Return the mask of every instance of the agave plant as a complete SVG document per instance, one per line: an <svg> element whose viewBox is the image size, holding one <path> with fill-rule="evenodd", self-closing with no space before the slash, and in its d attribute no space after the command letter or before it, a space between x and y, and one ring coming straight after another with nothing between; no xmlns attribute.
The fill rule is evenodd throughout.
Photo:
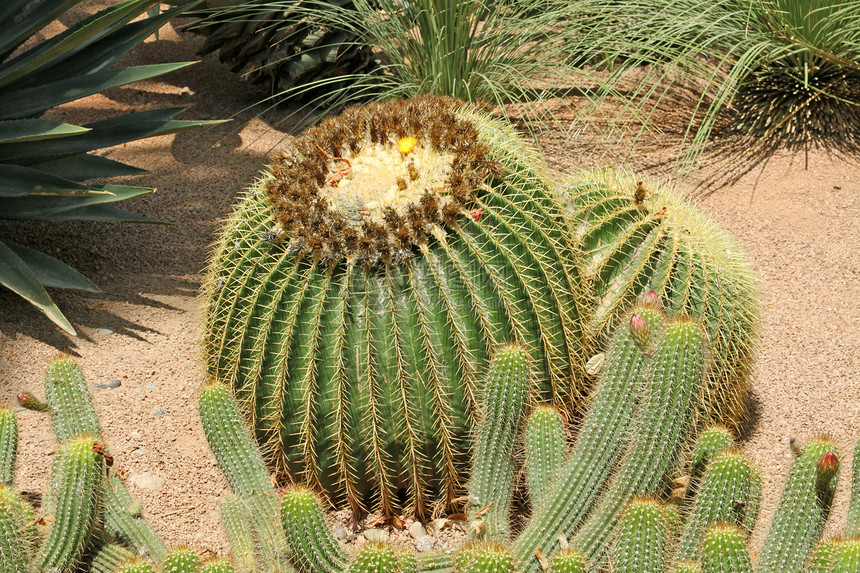
<svg viewBox="0 0 860 573"><path fill-rule="evenodd" d="M215 122L173 120L184 108L176 107L132 113L80 126L42 117L50 108L116 87L150 78L188 66L190 62L124 67L112 67L124 54L188 7L184 6L132 22L153 6L152 0L126 0L87 17L49 39L38 41L33 37L81 0L12 0L0 6L0 128L0 218L38 220L143 221L147 218L116 208L111 204L153 191L144 187L86 183L91 179L140 174L143 170L91 153L99 149L154 136L173 133ZM99 290L89 279L54 257L0 238L0 283L28 300L71 335L76 332L49 295L45 287Z"/></svg>

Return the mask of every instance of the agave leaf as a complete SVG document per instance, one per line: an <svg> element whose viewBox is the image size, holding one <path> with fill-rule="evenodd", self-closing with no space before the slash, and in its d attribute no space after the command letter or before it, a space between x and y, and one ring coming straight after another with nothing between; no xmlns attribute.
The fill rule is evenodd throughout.
<svg viewBox="0 0 860 573"><path fill-rule="evenodd" d="M40 114L52 107L113 88L151 78L183 68L195 62L178 62L178 63L146 65L99 71L25 89L18 89L14 84L0 90L0 97L4 103L0 113L0 118L17 118Z"/></svg>
<svg viewBox="0 0 860 573"><path fill-rule="evenodd" d="M0 60L4 59L36 31L44 27L58 16L82 0L6 0L0 4L0 22L9 22L13 24L0 29Z"/></svg>
<svg viewBox="0 0 860 573"><path fill-rule="evenodd" d="M55 304L34 272L4 241L0 240L0 283L26 299L40 310L53 322L70 334L74 335L77 333Z"/></svg>
<svg viewBox="0 0 860 573"><path fill-rule="evenodd" d="M152 219L125 211L108 205L110 203L121 201L153 192L153 188L112 185L106 185L102 188L111 195L97 195L68 197L60 196L44 196L40 195L3 199L4 212L0 216L7 219L24 219L50 221L71 220L106 221L124 221L157 222Z"/></svg>
<svg viewBox="0 0 860 573"><path fill-rule="evenodd" d="M29 167L7 164L0 164L0 197L21 197L29 195L75 196L98 195L106 195L111 193L97 187L86 185Z"/></svg>
<svg viewBox="0 0 860 573"><path fill-rule="evenodd" d="M0 144L0 156L7 160L16 158L16 163L30 165L116 145L144 138L173 133L195 128L223 123L219 120L197 121L174 121L169 119L183 111L185 107L171 107L132 113L84 125L91 130L79 136L61 141L49 141Z"/></svg>
<svg viewBox="0 0 860 573"><path fill-rule="evenodd" d="M0 86L4 86L39 69L53 61L70 57L81 47L103 36L114 28L125 24L151 4L150 0L129 0L108 8L76 24L65 31L0 65Z"/></svg>
<svg viewBox="0 0 860 573"><path fill-rule="evenodd" d="M108 35L81 48L73 58L51 63L15 82L18 87L29 87L93 72L107 69L123 56L132 48L179 14L187 10L188 6L181 6L165 12L158 17L135 21L115 29Z"/></svg>
<svg viewBox="0 0 860 573"><path fill-rule="evenodd" d="M102 292L92 281L76 270L55 258L39 251L8 241L4 241L6 245L31 269L41 284L46 287L63 288L81 290L92 292Z"/></svg>
<svg viewBox="0 0 860 573"><path fill-rule="evenodd" d="M0 143L9 142L35 141L60 137L66 137L80 134L90 131L86 128L54 120L38 118L39 119L28 119L0 121Z"/></svg>
<svg viewBox="0 0 860 573"><path fill-rule="evenodd" d="M38 164L40 170L76 181L81 181L96 178L102 178L146 174L147 170L139 168L123 163L97 155L87 154L81 154Z"/></svg>

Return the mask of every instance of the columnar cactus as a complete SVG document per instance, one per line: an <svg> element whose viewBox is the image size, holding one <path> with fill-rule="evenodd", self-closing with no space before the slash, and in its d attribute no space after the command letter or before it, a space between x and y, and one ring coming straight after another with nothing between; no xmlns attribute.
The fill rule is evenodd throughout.
<svg viewBox="0 0 860 573"><path fill-rule="evenodd" d="M669 314L683 314L701 319L709 337L714 366L709 372L707 398L699 408L706 418L734 426L741 423L745 415L754 348L759 319L759 305L750 267L736 245L715 225L690 205L665 189L644 184L629 172L605 169L576 174L562 184L561 192L568 197L568 219L573 240L581 252L579 275L593 290L592 304L589 308L586 330L595 336L598 345L609 337L640 295L650 290L655 290Z"/></svg>
<svg viewBox="0 0 860 573"><path fill-rule="evenodd" d="M551 492L558 474L567 457L565 428L561 413L557 408L545 405L537 405L529 416L524 438L525 454L525 462L528 493L533 509L543 504Z"/></svg>
<svg viewBox="0 0 860 573"><path fill-rule="evenodd" d="M586 337L581 331L579 309L585 304L576 271L577 254L567 243L560 210L541 160L508 128L447 98L425 97L352 108L299 136L240 202L218 241L203 291L207 304L205 350L210 375L232 388L277 474L305 482L338 502L347 501L357 514L373 508L392 515L402 507L419 517L451 506L463 493L466 482L478 382L496 345L514 341L529 350L540 384L538 397L562 405L579 395Z"/></svg>
<svg viewBox="0 0 860 573"><path fill-rule="evenodd" d="M236 569L237 573L253 573L258 569L255 557L256 549L256 541L254 536L250 513L242 499L232 496L222 502L220 510L222 523L229 543L234 555L233 564Z"/></svg>
<svg viewBox="0 0 860 573"><path fill-rule="evenodd" d="M49 365L45 379L46 400L50 408L52 427L56 439L60 443L79 435L86 434L96 437L101 434L98 418L82 372L76 363L69 357L60 357Z"/></svg>
<svg viewBox="0 0 860 573"><path fill-rule="evenodd" d="M9 486L13 485L15 473L15 467L17 452L17 440L18 436L17 425L17 419L12 411L4 407L0 407L0 483Z"/></svg>
<svg viewBox="0 0 860 573"><path fill-rule="evenodd" d="M665 562L665 549L669 532L664 507L654 498L636 498L628 504L621 515L617 536L611 550L611 560L613 571L617 573L654 573L663 571Z"/></svg>
<svg viewBox="0 0 860 573"><path fill-rule="evenodd" d="M165 558L162 569L163 573L197 573L200 567L200 559L196 552L189 548L179 548L169 552Z"/></svg>

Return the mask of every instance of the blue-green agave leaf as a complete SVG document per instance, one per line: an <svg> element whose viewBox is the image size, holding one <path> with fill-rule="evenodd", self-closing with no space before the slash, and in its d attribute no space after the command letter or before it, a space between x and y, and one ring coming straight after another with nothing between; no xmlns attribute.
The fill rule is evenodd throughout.
<svg viewBox="0 0 860 573"><path fill-rule="evenodd" d="M53 301L36 275L26 264L4 241L0 240L0 283L24 298L39 309L53 322L68 333L75 335L75 330Z"/></svg>
<svg viewBox="0 0 860 573"><path fill-rule="evenodd" d="M104 178L146 174L147 170L138 168L133 166L97 155L87 154L81 154L37 164L38 169L56 175L76 181L80 181L97 178Z"/></svg>
<svg viewBox="0 0 860 573"><path fill-rule="evenodd" d="M158 222L144 216L134 214L111 206L108 204L125 200L154 191L152 188L111 185L106 185L102 188L111 195L81 196L77 197L61 196L31 196L3 199L1 203L0 218L11 219L22 219L52 221L71 220L106 221L125 221Z"/></svg>
<svg viewBox="0 0 860 573"><path fill-rule="evenodd" d="M106 195L111 194L99 187L86 185L45 172L38 169L10 164L0 164L0 197L21 197L29 195L75 196L94 195Z"/></svg>
<svg viewBox="0 0 860 573"><path fill-rule="evenodd" d="M77 135L88 132L87 128L49 119L37 118L33 119L7 120L0 122L0 143L9 142L37 141L47 139Z"/></svg>
<svg viewBox="0 0 860 573"><path fill-rule="evenodd" d="M44 27L64 12L82 0L4 0L0 5L0 22L8 23L8 25L0 27L0 60L4 59L35 32Z"/></svg>
<svg viewBox="0 0 860 573"><path fill-rule="evenodd" d="M92 281L76 270L57 259L40 251L8 241L3 242L29 267L42 285L48 287L81 290L92 292L102 292Z"/></svg>

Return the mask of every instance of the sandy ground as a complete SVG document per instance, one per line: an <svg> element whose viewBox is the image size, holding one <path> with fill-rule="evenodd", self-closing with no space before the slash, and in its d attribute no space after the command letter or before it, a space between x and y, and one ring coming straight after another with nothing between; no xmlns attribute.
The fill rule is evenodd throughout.
<svg viewBox="0 0 860 573"><path fill-rule="evenodd" d="M158 188L156 193L122 204L127 209L169 223L165 225L107 224L2 224L3 235L56 255L94 280L105 292L98 294L58 291L52 294L80 334L70 337L9 291L0 289L0 402L14 407L17 391L42 393L45 365L61 351L74 355L92 386L120 381L120 386L93 392L106 440L120 467L130 472L130 491L144 503L145 515L170 544L188 544L221 552L226 547L217 508L228 488L204 439L196 409L196 395L205 378L197 348L201 313L196 296L212 237L240 189L248 183L284 135L278 126L284 113L245 109L267 94L243 83L211 57L203 62L152 82L113 90L58 108L51 115L78 124L124 112L173 105L192 106L184 118L234 118L234 122L209 131L161 137L106 150L104 155L152 170L132 183ZM766 165L700 199L701 207L733 235L748 254L760 279L764 317L754 385L754 415L744 448L765 475L766 498L754 545L758 546L790 463L788 436L807 437L825 432L840 444L842 467L847 470L855 437L860 433L860 307L860 165L813 151L807 171L801 154L779 153ZM20 412L19 487L32 491L44 491L55 447L45 415ZM199 40L165 30L158 41L151 38L128 58L128 63L140 64L194 59ZM838 530L846 515L850 473L844 470L829 531ZM568 152L561 148L547 158L558 172L573 168ZM714 167L701 170L700 181L717 174ZM138 485L144 473L157 478Z"/></svg>

